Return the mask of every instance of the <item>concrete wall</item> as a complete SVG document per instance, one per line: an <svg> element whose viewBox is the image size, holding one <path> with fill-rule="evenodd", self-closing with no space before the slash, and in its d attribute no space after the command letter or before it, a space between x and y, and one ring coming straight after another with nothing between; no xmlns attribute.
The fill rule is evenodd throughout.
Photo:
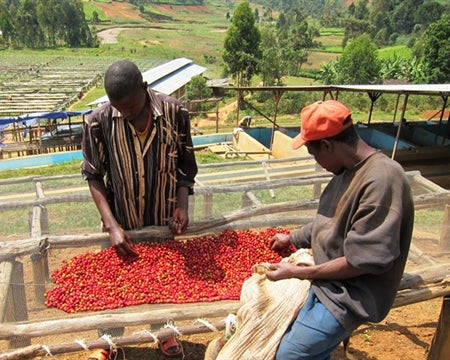
<svg viewBox="0 0 450 360"><path fill-rule="evenodd" d="M301 156L307 156L309 155L306 147L304 146L296 150L291 149L291 144L293 140L291 137L279 131L275 131L272 149L272 153L273 157L278 158L296 157Z"/></svg>
<svg viewBox="0 0 450 360"><path fill-rule="evenodd" d="M271 155L271 157L278 158L309 156L307 149L304 146L296 150L291 149L292 138L280 131L275 131ZM257 154L250 154L257 152L265 152L270 153L270 149L265 146L253 137L243 131L236 128L233 133L233 147L236 151L247 152L250 158L257 158Z"/></svg>
<svg viewBox="0 0 450 360"><path fill-rule="evenodd" d="M269 155L261 154L256 154L260 152L270 154L270 149L265 146L258 141L254 138L237 127L233 132L233 148L237 151L244 152L248 153L248 156L254 159L258 158L262 156L268 158Z"/></svg>

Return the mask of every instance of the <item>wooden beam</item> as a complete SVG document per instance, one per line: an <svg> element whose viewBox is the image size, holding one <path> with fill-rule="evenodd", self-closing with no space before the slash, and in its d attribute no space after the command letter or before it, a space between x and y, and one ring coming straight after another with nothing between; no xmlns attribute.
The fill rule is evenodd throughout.
<svg viewBox="0 0 450 360"><path fill-rule="evenodd" d="M439 245L439 249L444 252L450 252L450 204L446 204L444 214L443 224L440 236Z"/></svg>
<svg viewBox="0 0 450 360"><path fill-rule="evenodd" d="M436 331L434 335L429 353L427 359L430 360L448 360L450 357L450 297L446 295L443 299L441 310Z"/></svg>

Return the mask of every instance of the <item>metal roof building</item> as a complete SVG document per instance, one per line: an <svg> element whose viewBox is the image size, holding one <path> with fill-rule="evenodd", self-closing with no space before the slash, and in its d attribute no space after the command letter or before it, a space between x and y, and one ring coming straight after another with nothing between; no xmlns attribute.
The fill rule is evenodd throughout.
<svg viewBox="0 0 450 360"><path fill-rule="evenodd" d="M157 92L172 96L179 99L184 98L185 86L191 79L194 76L200 75L207 70L206 68L195 64L191 59L183 58L177 58L150 69L142 73L144 82L147 82L150 88ZM89 103L88 106L95 106L108 101L107 95L105 95Z"/></svg>

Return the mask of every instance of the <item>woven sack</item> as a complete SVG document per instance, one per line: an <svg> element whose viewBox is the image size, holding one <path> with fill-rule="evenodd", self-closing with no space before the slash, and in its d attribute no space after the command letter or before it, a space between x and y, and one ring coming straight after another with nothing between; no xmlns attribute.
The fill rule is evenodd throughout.
<svg viewBox="0 0 450 360"><path fill-rule="evenodd" d="M236 331L223 346L217 356L216 360L269 360L274 358L278 346L285 331L298 314L308 295L310 284L310 280L290 279L272 281L267 278L264 272L265 264L256 265L254 274L243 283L240 300L241 305L236 314ZM313 266L313 258L308 249L300 249L289 257L281 260L299 265Z"/></svg>

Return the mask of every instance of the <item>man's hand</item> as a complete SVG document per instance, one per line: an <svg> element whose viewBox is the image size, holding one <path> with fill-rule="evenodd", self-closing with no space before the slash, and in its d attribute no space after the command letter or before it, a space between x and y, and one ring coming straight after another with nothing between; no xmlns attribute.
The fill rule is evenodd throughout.
<svg viewBox="0 0 450 360"><path fill-rule="evenodd" d="M270 241L270 248L274 250L279 250L289 248L289 246L291 246L289 234L278 233L274 235Z"/></svg>
<svg viewBox="0 0 450 360"><path fill-rule="evenodd" d="M276 281L277 280L288 279L293 278L306 279L306 275L308 270L306 266L298 265L291 264L286 262L279 262L281 263L269 264L269 268L265 272L268 279Z"/></svg>
<svg viewBox="0 0 450 360"><path fill-rule="evenodd" d="M133 243L131 238L129 234L124 231L122 227L116 227L112 229L108 229L109 234L112 247L115 249L118 255L124 257L128 256L137 257L138 254Z"/></svg>
<svg viewBox="0 0 450 360"><path fill-rule="evenodd" d="M180 207L176 207L174 211L173 216L169 221L169 228L174 235L180 235L185 232L187 228L189 223L189 219L188 215L187 210Z"/></svg>

